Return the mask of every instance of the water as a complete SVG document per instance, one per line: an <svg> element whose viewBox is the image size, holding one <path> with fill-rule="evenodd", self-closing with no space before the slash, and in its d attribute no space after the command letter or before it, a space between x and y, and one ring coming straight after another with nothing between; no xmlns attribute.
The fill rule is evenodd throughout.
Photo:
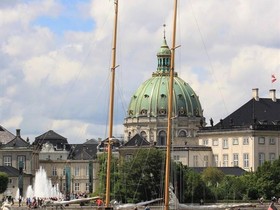
<svg viewBox="0 0 280 210"><path fill-rule="evenodd" d="M48 179L46 172L41 166L37 172L36 171L33 187L30 184L27 188L26 193L26 197L29 198L35 197L46 198L54 197L59 198L63 197L62 193L59 190L59 185L53 185L50 179Z"/></svg>

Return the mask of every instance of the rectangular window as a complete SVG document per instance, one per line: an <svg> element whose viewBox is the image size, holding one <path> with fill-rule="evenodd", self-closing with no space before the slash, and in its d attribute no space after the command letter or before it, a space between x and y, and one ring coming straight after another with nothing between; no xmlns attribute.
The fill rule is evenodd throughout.
<svg viewBox="0 0 280 210"><path fill-rule="evenodd" d="M57 170L56 166L53 166L52 169L52 176L57 176Z"/></svg>
<svg viewBox="0 0 280 210"><path fill-rule="evenodd" d="M243 138L243 145L249 145L249 138Z"/></svg>
<svg viewBox="0 0 280 210"><path fill-rule="evenodd" d="M228 149L228 139L223 139L223 149Z"/></svg>
<svg viewBox="0 0 280 210"><path fill-rule="evenodd" d="M203 145L207 146L208 144L208 139L204 139L203 141Z"/></svg>
<svg viewBox="0 0 280 210"><path fill-rule="evenodd" d="M262 166L265 161L265 154L263 153L259 153L259 166Z"/></svg>
<svg viewBox="0 0 280 210"><path fill-rule="evenodd" d="M270 146L271 145L275 145L275 139L274 138L270 138L269 141Z"/></svg>
<svg viewBox="0 0 280 210"><path fill-rule="evenodd" d="M238 145L239 143L238 138L233 138L233 145Z"/></svg>
<svg viewBox="0 0 280 210"><path fill-rule="evenodd" d="M203 165L204 167L208 167L208 156L206 154L203 159L204 161Z"/></svg>
<svg viewBox="0 0 280 210"><path fill-rule="evenodd" d="M89 174L89 166L87 164L85 168L86 172L86 175L88 178Z"/></svg>
<svg viewBox="0 0 280 210"><path fill-rule="evenodd" d="M180 157L179 155L175 155L173 156L174 160L175 161L179 161Z"/></svg>
<svg viewBox="0 0 280 210"><path fill-rule="evenodd" d="M269 161L272 162L275 160L275 153L269 153Z"/></svg>
<svg viewBox="0 0 280 210"><path fill-rule="evenodd" d="M66 168L63 168L63 176L67 175L66 174Z"/></svg>
<svg viewBox="0 0 280 210"><path fill-rule="evenodd" d="M91 184L87 183L86 184L86 191L89 192L89 185Z"/></svg>
<svg viewBox="0 0 280 210"><path fill-rule="evenodd" d="M75 183L74 186L75 192L76 192L80 191L80 187L79 183Z"/></svg>
<svg viewBox="0 0 280 210"><path fill-rule="evenodd" d="M214 139L212 143L213 146L218 146L219 144L219 143L218 139Z"/></svg>
<svg viewBox="0 0 280 210"><path fill-rule="evenodd" d="M261 144L265 144L265 138L263 137L259 137L258 139L258 143Z"/></svg>
<svg viewBox="0 0 280 210"><path fill-rule="evenodd" d="M75 167L74 175L76 176L80 176L80 167L78 166Z"/></svg>
<svg viewBox="0 0 280 210"><path fill-rule="evenodd" d="M238 153L234 153L233 156L233 166L238 166L239 164Z"/></svg>
<svg viewBox="0 0 280 210"><path fill-rule="evenodd" d="M199 156L195 155L193 157L193 165L194 167L198 167L198 157Z"/></svg>
<svg viewBox="0 0 280 210"><path fill-rule="evenodd" d="M214 155L214 162L216 167L218 167L218 155Z"/></svg>
<svg viewBox="0 0 280 210"><path fill-rule="evenodd" d="M133 155L131 154L126 154L125 156L125 160L128 161L132 159L133 157Z"/></svg>
<svg viewBox="0 0 280 210"><path fill-rule="evenodd" d="M66 184L67 183L63 182L63 192L66 192Z"/></svg>
<svg viewBox="0 0 280 210"><path fill-rule="evenodd" d="M17 155L18 170L20 167L20 163L22 163L23 170L26 170L26 156L19 155L18 157Z"/></svg>
<svg viewBox="0 0 280 210"><path fill-rule="evenodd" d="M3 159L3 165L6 166L12 166L12 157L10 156L4 156Z"/></svg>
<svg viewBox="0 0 280 210"><path fill-rule="evenodd" d="M225 154L223 156L223 166L226 167L228 166L228 156L229 155Z"/></svg>
<svg viewBox="0 0 280 210"><path fill-rule="evenodd" d="M243 167L245 168L249 168L249 154L248 153L244 153L243 156Z"/></svg>
<svg viewBox="0 0 280 210"><path fill-rule="evenodd" d="M8 180L9 184L13 184L13 179L9 178L9 182Z"/></svg>

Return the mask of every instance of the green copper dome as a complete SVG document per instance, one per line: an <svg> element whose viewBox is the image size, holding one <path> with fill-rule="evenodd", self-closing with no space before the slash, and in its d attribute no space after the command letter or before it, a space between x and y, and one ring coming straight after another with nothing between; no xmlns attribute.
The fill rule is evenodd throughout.
<svg viewBox="0 0 280 210"><path fill-rule="evenodd" d="M157 54L158 64L157 71L153 73L151 78L145 81L136 91L131 98L130 103L128 109L127 118L142 117L150 117L167 116L168 106L169 84L169 74L170 68L171 52L164 37L163 43ZM199 117L203 117L201 105L198 97L188 83L187 83L177 76L177 73L174 73L173 98L173 116Z"/></svg>

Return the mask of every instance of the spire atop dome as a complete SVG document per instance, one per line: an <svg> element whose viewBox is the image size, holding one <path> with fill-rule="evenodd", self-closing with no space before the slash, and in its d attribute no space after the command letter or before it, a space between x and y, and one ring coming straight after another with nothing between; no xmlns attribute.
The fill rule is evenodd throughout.
<svg viewBox="0 0 280 210"><path fill-rule="evenodd" d="M166 24L163 24L164 29L163 40L162 44L157 54L158 63L157 72L158 73L169 73L170 69L171 54L171 50L169 48L167 44L165 33L165 30Z"/></svg>
<svg viewBox="0 0 280 210"><path fill-rule="evenodd" d="M164 41L166 39L165 32L165 30L166 24L163 24L164 30Z"/></svg>

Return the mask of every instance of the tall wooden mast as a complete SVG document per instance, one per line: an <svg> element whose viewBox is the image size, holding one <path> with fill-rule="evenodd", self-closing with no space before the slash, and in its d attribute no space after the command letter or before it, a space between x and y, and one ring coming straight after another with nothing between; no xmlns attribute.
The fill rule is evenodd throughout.
<svg viewBox="0 0 280 210"><path fill-rule="evenodd" d="M164 205L164 209L167 210L169 209L169 184L171 157L171 143L172 123L173 102L173 91L174 71L175 55L176 33L176 29L177 9L177 0L174 0L174 7L173 26L173 30L172 43L171 54L170 75L169 88L168 109L168 125L167 132L166 153L166 163L165 178L165 182Z"/></svg>
<svg viewBox="0 0 280 210"><path fill-rule="evenodd" d="M106 193L105 206L108 208L110 204L110 171L111 165L112 147L111 145L113 141L112 142L113 126L113 120L114 100L114 93L115 79L116 59L116 49L117 31L118 11L118 0L114 0L115 7L115 11L114 30L113 38L112 55L111 74L111 80L110 97L109 116L109 124L108 143L108 148L107 153L108 151L107 160L107 168L106 187Z"/></svg>

